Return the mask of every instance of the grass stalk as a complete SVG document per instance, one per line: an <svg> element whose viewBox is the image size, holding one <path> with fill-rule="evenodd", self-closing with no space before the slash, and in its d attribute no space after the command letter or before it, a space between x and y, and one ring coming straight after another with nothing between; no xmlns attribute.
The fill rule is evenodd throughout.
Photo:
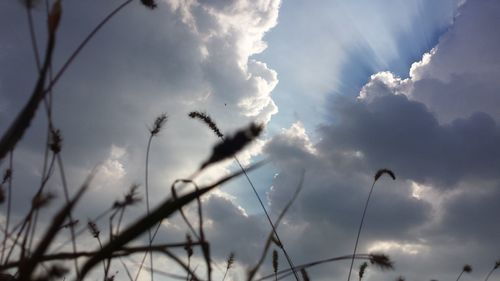
<svg viewBox="0 0 500 281"><path fill-rule="evenodd" d="M380 169L375 174L371 188L364 206L363 212L360 223L358 228L357 235L354 247L351 261L349 270L348 275L347 281L350 281L350 279L354 262L354 258L356 255L357 248L364 221L369 203L375 184L380 177L384 174L390 175L389 176L394 180L396 179L394 174L391 170L385 169Z"/></svg>

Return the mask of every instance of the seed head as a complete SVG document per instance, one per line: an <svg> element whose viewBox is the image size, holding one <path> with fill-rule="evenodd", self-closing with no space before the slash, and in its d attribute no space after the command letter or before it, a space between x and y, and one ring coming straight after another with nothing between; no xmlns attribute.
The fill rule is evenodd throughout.
<svg viewBox="0 0 500 281"><path fill-rule="evenodd" d="M158 134L161 130L163 126L166 122L168 118L166 114L164 113L159 116L158 116L154 122L152 129L150 129L150 132L152 136L154 136Z"/></svg>
<svg viewBox="0 0 500 281"><path fill-rule="evenodd" d="M227 261L227 265L226 269L229 270L232 266L233 265L235 256L233 252L231 252L228 257Z"/></svg>
<svg viewBox="0 0 500 281"><path fill-rule="evenodd" d="M362 264L361 265L359 269L359 279L360 281L363 277L367 267L368 267L368 263L366 262L365 262Z"/></svg>
<svg viewBox="0 0 500 281"><path fill-rule="evenodd" d="M394 268L393 263L387 255L383 254L371 254L369 255L370 259L370 263L378 266L380 269L385 270L393 269Z"/></svg>
<svg viewBox="0 0 500 281"><path fill-rule="evenodd" d="M38 209L43 207L49 204L50 201L55 198L55 195L53 193L47 192L45 193L40 193L35 195L32 200L32 205L33 209Z"/></svg>
<svg viewBox="0 0 500 281"><path fill-rule="evenodd" d="M4 175L2 180L2 184L4 184L10 179L12 175L12 171L11 169L7 169L6 171L5 169Z"/></svg>
<svg viewBox="0 0 500 281"><path fill-rule="evenodd" d="M187 242L185 246L184 247L185 251L186 250L188 257L191 257L193 255L193 251L192 244L193 244L192 239L189 233L187 235L186 233L186 238Z"/></svg>
<svg viewBox="0 0 500 281"><path fill-rule="evenodd" d="M141 0L141 3L145 6L151 9L153 9L157 8L157 5L155 1L153 0Z"/></svg>
<svg viewBox="0 0 500 281"><path fill-rule="evenodd" d="M391 170L387 169L381 169L377 171L374 177L374 180L377 181L383 174L387 174L388 175L394 180L396 179L395 175Z"/></svg>
<svg viewBox="0 0 500 281"><path fill-rule="evenodd" d="M276 274L278 270L279 264L278 256L278 252L275 250L273 250L272 258L272 262L274 273Z"/></svg>
<svg viewBox="0 0 500 281"><path fill-rule="evenodd" d="M209 159L202 164L201 169L232 156L241 150L259 135L263 131L263 126L252 123L246 128L237 131L235 135L230 137L226 137L223 141L217 144L213 149L212 154Z"/></svg>
<svg viewBox="0 0 500 281"><path fill-rule="evenodd" d="M216 124L211 118L210 116L205 113L194 111L190 113L189 112L189 117L193 118L194 119L198 119L205 123L216 135L218 137L222 138L223 136Z"/></svg>
<svg viewBox="0 0 500 281"><path fill-rule="evenodd" d="M90 232L94 238L98 238L100 234L100 231L95 223L89 220L88 223L88 228Z"/></svg>
<svg viewBox="0 0 500 281"><path fill-rule="evenodd" d="M62 143L62 138L61 133L59 129L53 129L51 130L49 146L51 151L55 154L57 154L61 151Z"/></svg>
<svg viewBox="0 0 500 281"><path fill-rule="evenodd" d="M129 192L125 195L123 201L115 201L113 207L114 208L123 208L130 205L133 205L141 200L137 193L137 190L139 186L137 184L133 184L130 188Z"/></svg>
<svg viewBox="0 0 500 281"><path fill-rule="evenodd" d="M80 220L76 219L72 221L70 221L67 223L61 226L61 230L63 228L70 228L75 226L80 222L78 221Z"/></svg>

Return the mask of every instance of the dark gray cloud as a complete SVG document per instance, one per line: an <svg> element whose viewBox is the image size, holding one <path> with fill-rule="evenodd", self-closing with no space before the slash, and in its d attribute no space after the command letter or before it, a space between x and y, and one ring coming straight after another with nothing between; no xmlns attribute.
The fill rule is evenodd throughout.
<svg viewBox="0 0 500 281"><path fill-rule="evenodd" d="M319 145L327 154L333 154L339 151L353 152L360 151L363 155L363 160L370 166L380 165L397 168L400 177L424 183L432 183L438 187L452 185L464 179L497 179L497 173L494 164L500 162L500 150L496 144L500 139L500 128L490 116L484 113L477 113L468 118L458 119L449 124L440 125L436 119L423 104L409 100L403 95L391 95L375 99L372 103L343 101L339 100L335 103L335 110L338 120L337 124L321 128L323 140Z"/></svg>
<svg viewBox="0 0 500 281"><path fill-rule="evenodd" d="M275 214L281 209L298 181L298 174L302 168L307 169L304 190L283 227L285 236L294 247L292 252L297 260L306 259L312 260L349 253L352 249L363 205L375 170L385 167L396 172L397 181L382 177L376 185L361 238L360 252L379 251L388 253L395 261L396 272L381 272L369 267L368 280L387 280L402 275L408 280L421 279L443 280L456 278L464 264L471 263L475 270L468 278L480 281L498 258L498 228L492 218L497 211L499 175L496 170L500 161L500 128L497 115L497 80L493 78L498 70L498 37L492 34L499 21L495 11L500 7L495 1L470 1L461 7L453 25L440 39L438 45L420 61L412 66L409 79L402 79L389 72L375 73L362 90L357 100L344 96L333 97L328 107L330 123L321 125L318 130L318 142L309 141L306 131L297 130L298 122L269 142L265 149L280 171L269 194L272 209ZM313 279L326 280L327 276L346 277L348 263L338 264L310 271Z"/></svg>
<svg viewBox="0 0 500 281"><path fill-rule="evenodd" d="M158 9L148 10L137 1L133 1L107 24L84 49L55 87L53 97L54 125L61 130L63 138L62 156L71 194L78 188L93 167L101 164L97 177L75 213L83 223L103 211L124 194L132 183L140 184L140 192L144 198L144 175L145 155L149 128L160 113L167 113L168 121L159 135L153 139L150 163L150 185L153 205L168 197L173 179L187 176L197 169L217 140L210 130L187 116L193 110L207 111L217 122L223 133L230 132L255 120L265 123L278 111L270 95L277 82L277 74L263 62L250 57L266 48L262 38L276 23L280 1L270 1L263 5L253 1L213 2L158 1ZM37 72L29 38L26 12L20 1L0 2L0 65L0 131L4 132L19 110L29 97ZM42 107L29 130L14 152L14 215L17 219L28 211L30 199L39 185L46 131L46 120ZM120 3L95 1L78 2L64 1L62 18L55 51L54 70L58 70L71 53L98 22ZM63 198L59 174L57 170L46 188L58 194L57 201L42 215L40 223L43 227ZM39 45L43 50L45 34L45 10L42 2L33 12ZM225 165L205 174L204 182L229 172ZM146 207L140 204L127 212L126 222L144 213ZM228 210L238 211L236 205L214 199L215 204ZM216 252L216 257L226 257L229 245ZM241 157L243 162L259 148L247 153ZM182 230L176 241L183 240L186 229ZM96 245L94 241L83 240L84 245ZM252 224L245 224L249 231ZM107 229L105 222L100 228Z"/></svg>
<svg viewBox="0 0 500 281"><path fill-rule="evenodd" d="M278 215L297 187L302 169L306 170L302 193L277 230L296 264L351 253L365 200L377 168L391 168L397 174L396 182L384 176L377 182L361 237L359 252L380 251L388 253L396 262L397 272L381 272L370 266L367 278L375 280L386 280L402 274L413 280L425 278L444 280L456 278L463 263L472 263L477 272L470 276L478 280L498 255L496 239L499 231L492 218L498 213L498 165L500 161L498 113L495 76L498 71L498 38L494 33L498 3L484 0L470 2L461 8L453 26L441 38L435 50L413 66L409 79L402 79L388 72L375 74L362 90L358 101L348 97L334 97L327 108L331 123L321 125L317 131L318 139L311 140L300 121L273 138L265 146L265 154L273 161L267 169L279 171L267 193L267 205L273 218ZM78 213L91 218L121 196L132 182L143 183L145 148L150 124L159 113L166 111L170 118L163 131L153 141L151 164L151 185L154 203L166 197L172 180L190 174L206 156L216 139L209 130L186 117L190 110L208 110L225 133L254 119L266 121L277 111L270 94L277 82L277 74L264 63L251 58L266 47L261 37L276 23L279 2L227 1L163 1L153 12L135 3L111 22L83 52L56 89L54 102L55 122L64 135L63 153L71 187L76 188L96 163L103 163L103 167ZM204 199L205 226L217 263L221 265L231 250L235 252L239 267L235 275L240 279L247 267L256 261L269 229L261 212L248 214L227 194L220 192ZM27 97L36 75L28 37L13 30L26 27L22 5L1 2L0 35L8 39L0 44L0 64L7 66L0 69L0 127L3 131ZM56 65L60 65L86 32L111 8L113 3L87 2L70 3L65 6ZM16 151L16 186L29 187L38 182L45 130L43 111ZM348 262L340 262L308 271L314 281L346 277ZM164 222L159 241L181 241L187 230L178 216ZM27 202L34 189L16 189L15 202ZM129 209L127 221L141 214L145 208L141 205ZM62 195L57 174L49 187ZM190 218L196 218L196 205L185 209ZM43 8L35 10L36 22L43 22ZM16 204L15 210L19 215L26 211L27 205ZM212 178L227 170L220 168L206 176ZM262 272L271 272L268 258ZM96 246L87 236L82 244ZM195 260L202 272L203 259ZM319 79L328 90L330 82ZM41 38L44 30L39 23L38 30ZM287 267L281 255L281 268Z"/></svg>

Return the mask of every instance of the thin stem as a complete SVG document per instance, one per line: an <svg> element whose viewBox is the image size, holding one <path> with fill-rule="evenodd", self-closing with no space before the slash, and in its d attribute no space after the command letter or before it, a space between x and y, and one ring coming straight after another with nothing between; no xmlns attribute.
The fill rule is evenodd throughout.
<svg viewBox="0 0 500 281"><path fill-rule="evenodd" d="M29 221L32 215L32 210L31 210L23 221L19 230L13 242L13 246L14 245L18 244L18 241L25 228ZM14 247L11 247L6 257L5 263L7 263L9 260L14 250ZM20 247L22 246L20 245L19 245Z"/></svg>
<svg viewBox="0 0 500 281"><path fill-rule="evenodd" d="M59 152L56 156L61 178L66 204L69 204L70 202L69 194L68 189L64 167L61 155ZM73 252L76 253L77 251L76 241L76 237L74 227L71 223L70 228L71 238L72 242ZM76 275L79 276L79 270L78 263L77 259L74 259L74 263L76 272ZM70 221L74 221L72 214L72 210L69 210L68 216L70 220Z"/></svg>
<svg viewBox="0 0 500 281"><path fill-rule="evenodd" d="M165 244L153 245L152 247L146 246L127 247L123 247L118 251L113 253L111 257L123 257L132 255L132 254L144 252L150 250L161 252L167 249L172 248L180 248L184 247L187 243L172 243L170 244ZM43 255L40 259L40 262L44 262L60 260L71 260L76 258L85 257L92 257L99 253L99 251L81 251L76 253L70 252L64 252L60 253ZM14 261L16 262L11 262L4 265L0 266L0 271L2 271L11 268L17 267L24 262L22 261ZM200 243L194 241L192 245L200 245Z"/></svg>
<svg viewBox="0 0 500 281"><path fill-rule="evenodd" d="M370 255L368 254L359 254L355 256L348 255L336 257L320 260L299 265L295 267L295 271L308 268L316 266L327 263L343 260L350 259L353 257L356 259L366 260L370 260ZM275 277L276 281L284 278L290 275L292 275L292 273L291 269L285 269L275 273L269 274L255 280L256 281L261 281L269 279ZM277 279L276 276L280 276Z"/></svg>
<svg viewBox="0 0 500 281"><path fill-rule="evenodd" d="M96 223L97 222L107 215L107 214L113 210L114 209L110 208L105 211L92 220L92 221ZM87 226L85 226L83 227L75 233L75 238L80 236L88 230ZM58 251L60 250L70 242L73 240L71 239L69 239L67 240L54 249L54 251Z"/></svg>
<svg viewBox="0 0 500 281"><path fill-rule="evenodd" d="M487 275L484 281L488 281L488 280L492 274L498 267L496 266L492 268Z"/></svg>
<svg viewBox="0 0 500 281"><path fill-rule="evenodd" d="M46 91L50 91L67 69L74 60L82 50L95 35L109 20L121 10L134 0L127 0L121 4L111 12L93 29L79 45L66 61L59 71L55 75L54 79L52 79Z"/></svg>
<svg viewBox="0 0 500 281"><path fill-rule="evenodd" d="M88 259L82 268L81 275L77 280L82 280L90 271L95 265L108 256L142 234L144 230L152 227L162 220L167 218L178 211L182 207L193 201L198 197L202 196L217 187L241 175L240 171L224 177L202 188L198 191L194 191L184 195L175 200L171 198L165 200L151 212L149 216L145 216L141 218L122 232L121 234L104 246L102 250L94 256ZM253 165L246 170L254 170L266 162L260 162Z"/></svg>
<svg viewBox="0 0 500 281"><path fill-rule="evenodd" d="M149 191L148 172L149 172L148 167L149 169L149 158L151 143L154 136L153 133L151 133L148 141L146 154L145 173L145 189L146 199L147 215L151 214L150 213ZM150 251L150 266L152 270L150 271L151 281L154 281L154 272L153 257L153 253L154 252ZM152 237L151 230L152 229L148 228L148 233L149 243L150 247L152 243ZM140 271L139 270L137 275L138 276Z"/></svg>
<svg viewBox="0 0 500 281"><path fill-rule="evenodd" d="M118 223L117 222L116 235L120 234L119 233L121 224L124 214L126 206L122 208L120 213Z"/></svg>
<svg viewBox="0 0 500 281"><path fill-rule="evenodd" d="M365 204L361 220L358 230L354 248L352 257L350 267L348 274L348 281L350 280L352 270L353 266L354 260L356 253L359 240L359 239L363 225L367 209L373 190L376 180L374 180L370 190L369 194L365 203Z"/></svg>
<svg viewBox="0 0 500 281"><path fill-rule="evenodd" d="M224 281L226 277L229 270L229 268L226 268L224 275L222 279L222 281Z"/></svg>
<svg viewBox="0 0 500 281"><path fill-rule="evenodd" d="M11 205L12 199L12 188L13 166L13 151L11 151L9 157L9 169L11 174L8 181L8 189L7 208L6 221L5 230L5 234L4 239L2 243L2 250L1 254L0 263L3 263L3 259L4 257L7 238L10 236L8 232L10 224Z"/></svg>
<svg viewBox="0 0 500 281"><path fill-rule="evenodd" d="M456 281L460 281L459 280L465 271L463 269L457 278Z"/></svg>
<svg viewBox="0 0 500 281"><path fill-rule="evenodd" d="M148 176L149 158L150 148L152 140L153 136L154 137L153 133L151 133L148 140L146 152L145 174L145 191L146 199L147 215L149 216L150 211L149 200L149 187ZM141 262L141 264L136 274L134 281L137 281L148 253L147 250ZM152 270L150 271L151 276L151 280L153 281L153 270L154 272L153 263L153 255L151 251L150 253L150 263ZM148 230L149 245L150 247L153 241L151 231L150 227Z"/></svg>
<svg viewBox="0 0 500 281"><path fill-rule="evenodd" d="M106 261L104 260L101 262L103 263L104 277L103 281L106 281L107 279L108 272L110 264L110 260L108 260L108 264L106 267ZM103 245L102 247L102 243L99 237L96 237L97 240L100 248L102 251Z"/></svg>
<svg viewBox="0 0 500 281"><path fill-rule="evenodd" d="M43 190L46 185L47 182L52 174L54 166L55 160L55 154L53 154L50 163L47 173L42 180L39 190L35 196L38 196ZM38 218L39 211L40 210L36 209L34 215L33 226L31 235L30 240L28 245L28 249L31 249L32 247L33 242L35 234Z"/></svg>
<svg viewBox="0 0 500 281"><path fill-rule="evenodd" d="M251 281L255 275L258 271L264 260L268 251L274 236L274 232L272 230L269 234L260 258L257 264L250 270L247 280ZM305 171L303 171L298 186L295 191L295 192L290 200L286 205L279 215L274 224L275 226L279 226L281 221L298 196L303 186L304 174L305 176ZM293 273L295 272L294 276L298 277L296 273L295 267L288 269ZM284 246L279 242L278 241L280 249Z"/></svg>
<svg viewBox="0 0 500 281"><path fill-rule="evenodd" d="M190 269L190 265L191 259L189 255L188 256L188 260L187 265L188 269ZM186 281L190 281L189 280L190 275L188 271L186 278Z"/></svg>
<svg viewBox="0 0 500 281"><path fill-rule="evenodd" d="M39 55L37 43L36 36L34 29L33 19L31 11L31 8L29 4L27 4L26 7L27 16L31 42L32 46L32 49L34 53L36 65L38 72L40 72L41 68L40 55Z"/></svg>
<svg viewBox="0 0 500 281"><path fill-rule="evenodd" d="M242 171L245 177L249 183L262 208L269 223L276 238L280 245L280 248L284 254L289 266L292 270L296 281L300 280L297 273L294 269L294 265L287 251L286 251L283 243L279 236L275 226L272 221L264 205L262 200L255 187L242 165L238 159L235 154L234 158L236 162Z"/></svg>
<svg viewBox="0 0 500 281"><path fill-rule="evenodd" d="M119 259L121 263L124 268L127 275L130 281L133 281L133 278L128 268L121 257Z"/></svg>

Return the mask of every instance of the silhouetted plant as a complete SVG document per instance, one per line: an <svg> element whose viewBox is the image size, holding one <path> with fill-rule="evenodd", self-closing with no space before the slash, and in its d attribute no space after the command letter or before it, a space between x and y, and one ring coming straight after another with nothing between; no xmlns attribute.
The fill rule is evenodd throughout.
<svg viewBox="0 0 500 281"><path fill-rule="evenodd" d="M485 281L489 281L488 280L494 271L500 267L500 260L497 260L494 265L492 269L490 270L485 278Z"/></svg>
<svg viewBox="0 0 500 281"><path fill-rule="evenodd" d="M358 230L352 257L350 266L348 274L348 281L350 280L352 269L354 262L354 258L356 254L358 244L364 221L367 209L375 184L380 177L384 174L390 175L389 176L394 180L396 179L395 175L391 170L387 169L380 169L375 173L374 178L369 194L365 203L363 212Z"/></svg>
<svg viewBox="0 0 500 281"><path fill-rule="evenodd" d="M457 278L456 281L460 280L461 276L462 278L463 273L468 273L472 272L472 267L470 265L466 264L467 265L464 265L461 272Z"/></svg>
<svg viewBox="0 0 500 281"><path fill-rule="evenodd" d="M359 281L361 281L364 276L365 273L368 266L368 263L367 262L363 262L360 266L358 276L359 274Z"/></svg>
<svg viewBox="0 0 500 281"><path fill-rule="evenodd" d="M244 169L235 155L261 134L264 126L253 123L239 130L232 136L224 137L213 120L206 113L192 112L189 116L202 120L222 141L213 147L211 155L191 178L175 181L172 185L172 197L164 199L155 209L150 208L149 191L149 158L152 139L159 134L167 119L166 114L161 114L149 129L150 134L146 151L145 178L146 214L121 229L121 225L126 209L140 201L137 191L138 186L133 184L123 199L115 201L112 206L94 219L89 219L87 226L92 236L98 240L99 249L88 251L78 250L76 246L77 237L85 232L85 226L76 233L79 220L74 218L72 212L88 188L95 173L93 170L74 196L69 193L61 155L63 138L60 130L55 129L51 117L51 96L53 88L80 52L102 27L115 15L134 0L126 0L109 13L84 39L63 63L61 69L52 73L52 57L62 12L62 0L56 0L50 9L46 0L48 37L46 41L45 54L42 59L39 54L30 11L36 2L32 0L22 0L27 9L32 43L36 59L38 74L37 82L28 102L20 111L0 140L0 162L10 153L9 166L0 185L0 204L5 200L5 185L8 184L7 193L8 207L0 260L0 280L56 280L65 279L69 270L59 265L58 261L71 260L75 265L75 280L85 280L92 269L102 262L105 281L115 280L116 274L108 274L112 260L118 258L123 266L129 279L134 280L122 258L137 253L150 254L151 265L148 269L153 280L154 272L160 272L153 265L153 252L161 253L183 268L187 274L186 280L201 280L190 266L195 247L200 247L207 269L207 279L211 281L211 268L213 262L210 255L210 244L203 231L202 196L230 180L242 175L246 177L255 192L272 228L267 239L260 259L248 275L248 279L252 281L267 254L271 243L275 243L282 250L290 268L278 272L278 252L273 250L273 277L277 280L293 274L298 281L297 271L301 271L303 281L310 281L306 268L333 261L351 259L362 259L382 269L393 269L393 262L384 254L356 254L356 245L353 256L343 256L301 265L294 266L276 230L280 222L298 196L303 184L303 174L294 195L273 224L247 173L261 166L261 162ZM39 106L43 102L47 115L48 133L45 145L45 155L39 188L32 200L31 209L19 225L11 229L9 225L10 213L13 151L32 122ZM53 172L55 164L59 168L65 201L50 222L45 233L38 236L39 240L34 247L38 214L41 209L49 205L54 198L53 193L43 190ZM181 214L193 233L195 241L188 233L185 242L169 244L152 244L162 221L177 213ZM205 168L233 156L242 170L200 187L195 182L197 175ZM57 235L64 229L70 229L73 252L63 252L59 251L66 243L53 247ZM184 215L182 209L195 200L198 207L198 231L193 227ZM97 221L109 214L109 241L101 241L101 231L97 226ZM180 196L175 193L176 183L186 185L191 184L195 189ZM374 184L384 173L396 179L391 170L383 169L377 172L365 208L365 213ZM129 244L148 231L148 245L131 246ZM189 258L186 265L171 249L184 248ZM227 259L223 281L234 262L234 255L232 252ZM142 5L150 9L157 8L157 3L153 0L141 0ZM15 276L1 272L14 267L19 274ZM364 262L363 274L360 267L360 281L368 263ZM78 259L84 259L83 268L78 265ZM14 251L19 251L19 258L15 259ZM156 226L156 230L153 235L150 228ZM365 214L363 213L358 239ZM38 267L43 267L45 271L41 274ZM118 216L118 224L114 221ZM8 240L13 243L7 245ZM136 279L140 272L139 268Z"/></svg>
<svg viewBox="0 0 500 281"><path fill-rule="evenodd" d="M301 268L300 273L301 271L302 279L304 281L310 281L310 279L305 268Z"/></svg>
<svg viewBox="0 0 500 281"><path fill-rule="evenodd" d="M222 279L222 281L224 281L226 277L229 270L233 266L234 260L234 253L230 253L226 262L226 267L224 275Z"/></svg>
<svg viewBox="0 0 500 281"><path fill-rule="evenodd" d="M252 181L246 172L236 155L233 155L233 157L246 178L260 205L272 229L273 233L272 239L276 239L276 244L280 247L291 269L293 269L294 265L280 238L276 229L275 225L272 221L266 208ZM223 135L215 122L208 114L200 112L194 111L190 112L188 116L194 119L198 119L205 123L214 133L218 137L225 141L224 135ZM294 276L296 281L300 281L297 274L294 270Z"/></svg>
<svg viewBox="0 0 500 281"><path fill-rule="evenodd" d="M278 253L276 250L273 250L272 259L272 263L273 269L275 276L275 280L277 280L277 274L279 266Z"/></svg>

